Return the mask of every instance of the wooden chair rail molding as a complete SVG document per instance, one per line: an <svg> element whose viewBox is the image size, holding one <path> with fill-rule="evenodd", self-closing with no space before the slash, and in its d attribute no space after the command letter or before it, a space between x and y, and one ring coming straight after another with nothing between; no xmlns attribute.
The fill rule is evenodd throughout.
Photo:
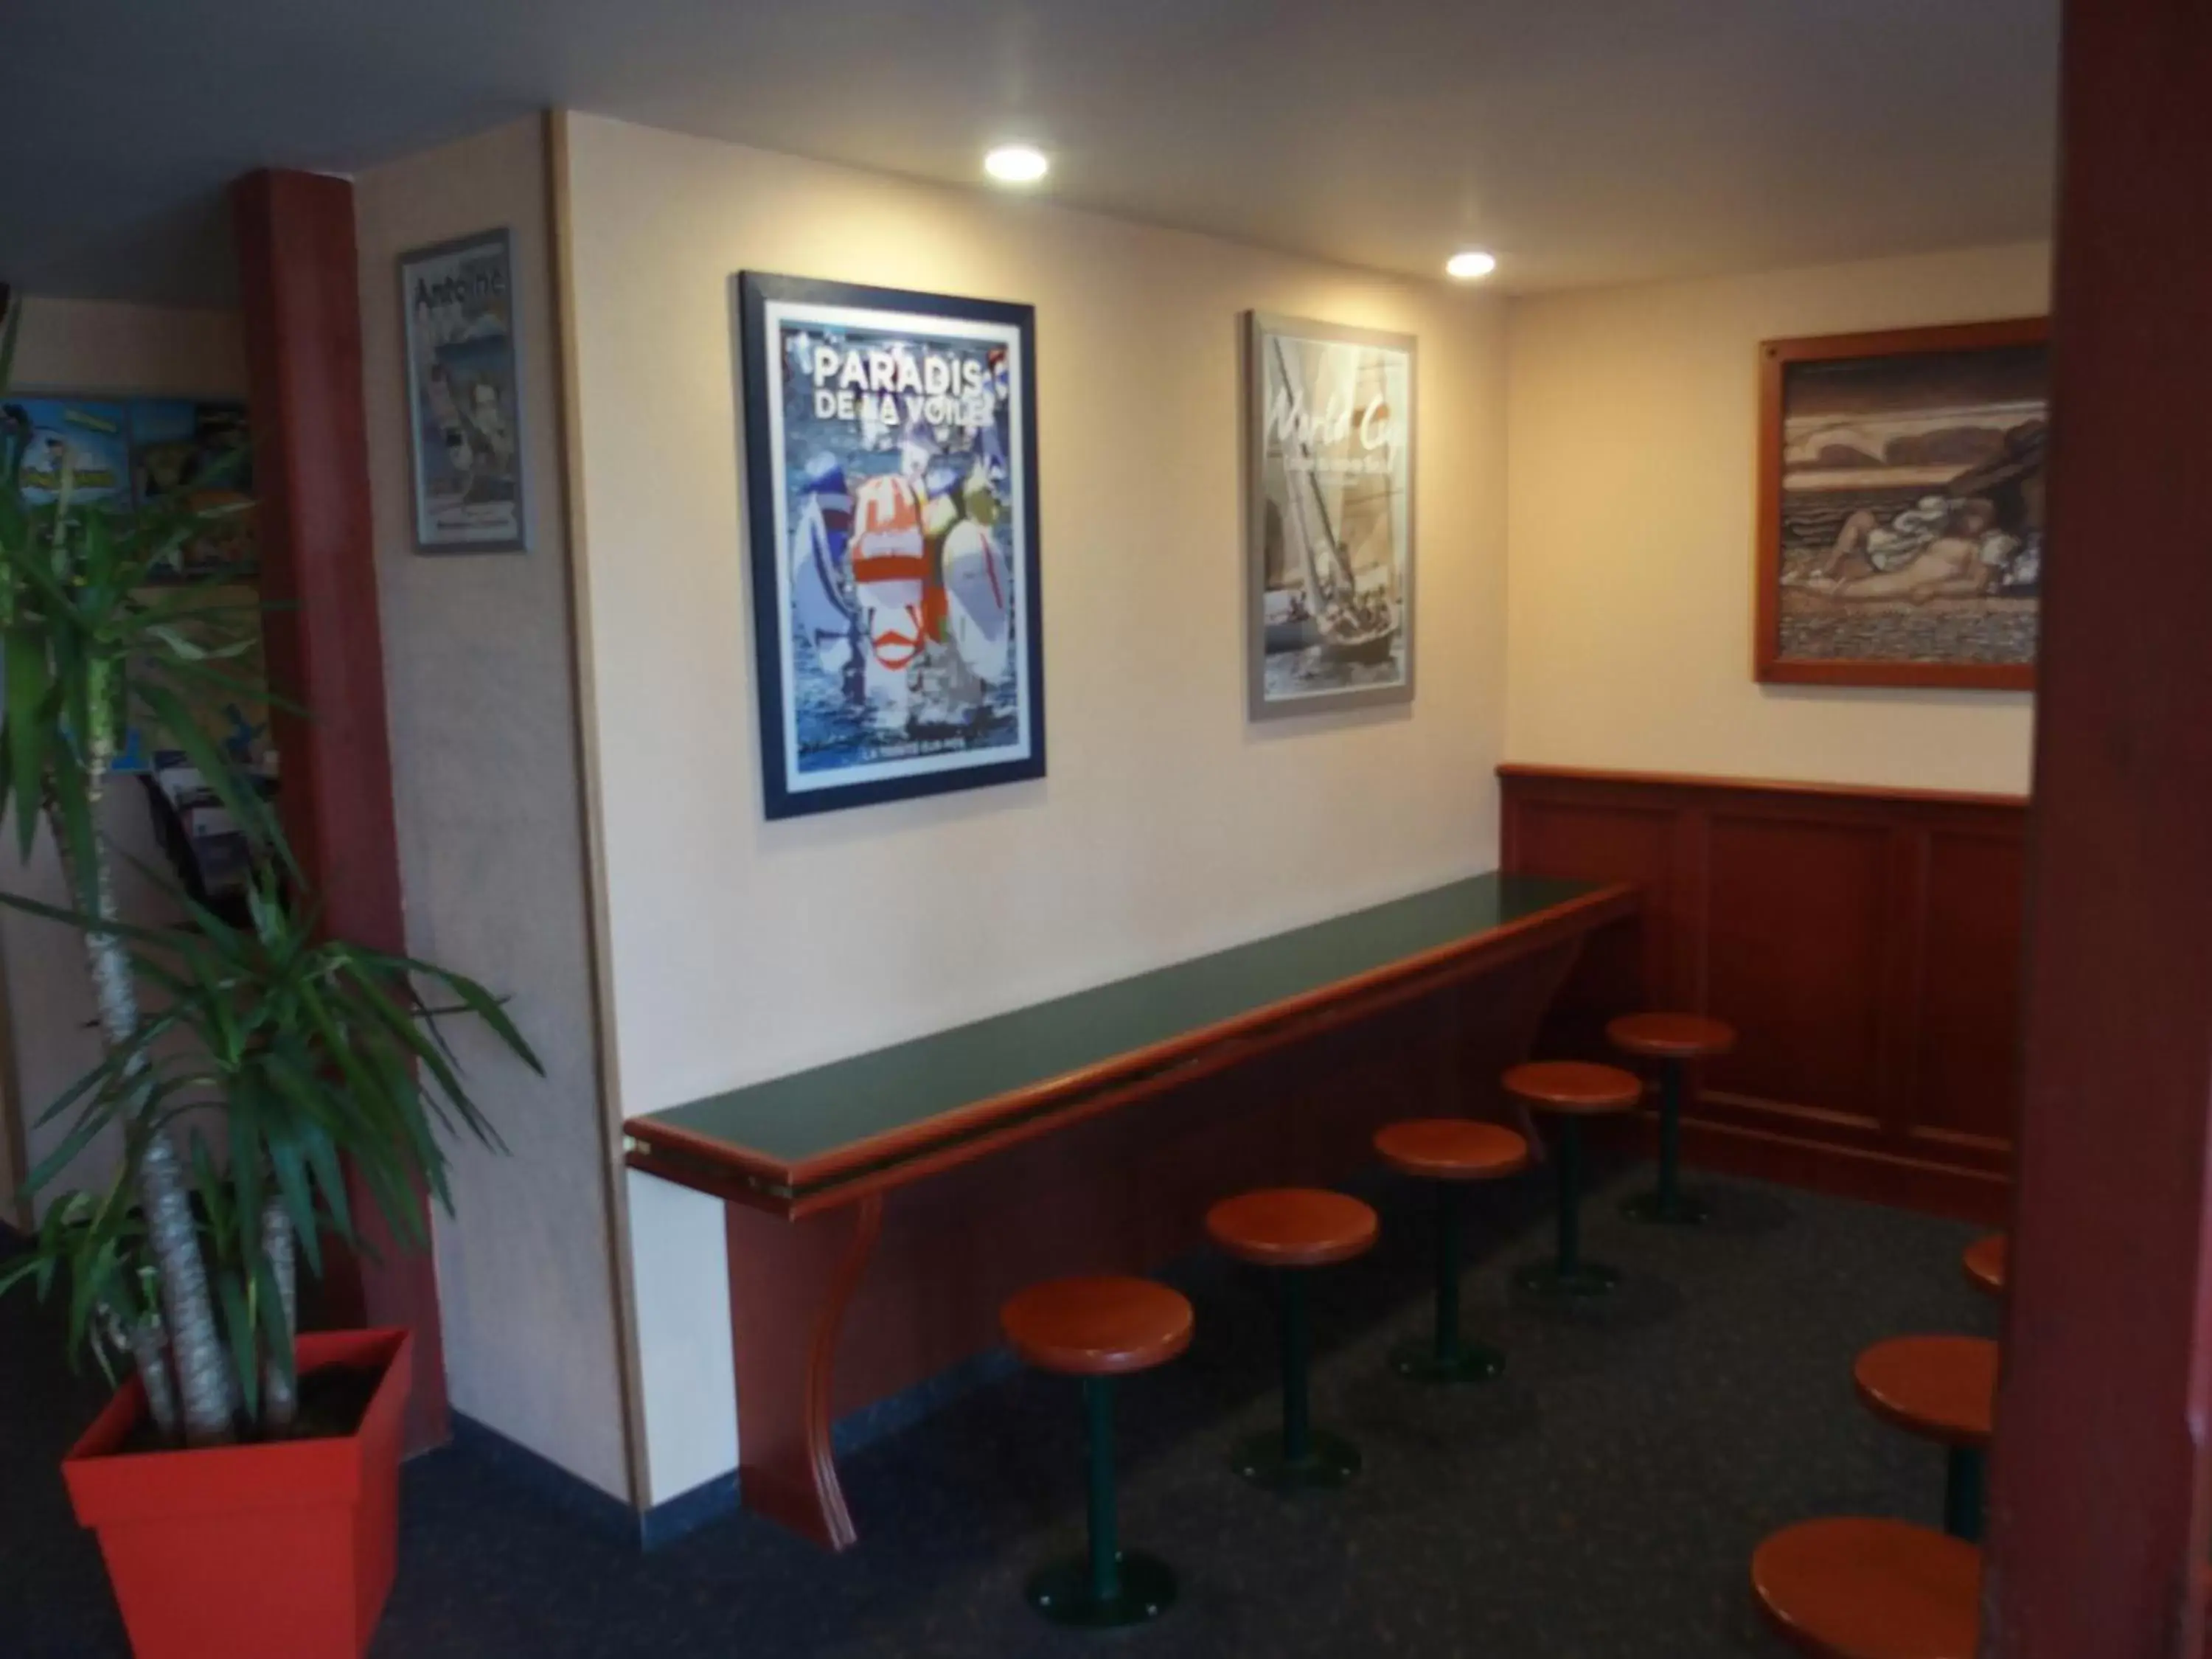
<svg viewBox="0 0 2212 1659"><path fill-rule="evenodd" d="M1507 765L1500 768L1504 869L1518 873L1638 882L1646 891L1642 921L1593 940L1555 1007L1541 1052L1601 1055L1604 1017L1638 1005L1711 1012L1738 1026L1739 1049L1705 1065L1703 1093L1684 1126L1685 1155L1705 1165L1982 1221L2002 1222L2016 1103L2026 801L2023 798Z"/></svg>

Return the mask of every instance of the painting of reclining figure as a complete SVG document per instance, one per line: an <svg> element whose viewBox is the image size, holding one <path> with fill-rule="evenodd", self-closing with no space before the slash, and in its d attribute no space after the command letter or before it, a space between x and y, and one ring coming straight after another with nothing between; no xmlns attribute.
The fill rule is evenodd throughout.
<svg viewBox="0 0 2212 1659"><path fill-rule="evenodd" d="M2044 483L2050 409L2045 322L2036 319L1764 343L1757 675L1765 681L2026 689L2033 685L2044 543Z"/></svg>

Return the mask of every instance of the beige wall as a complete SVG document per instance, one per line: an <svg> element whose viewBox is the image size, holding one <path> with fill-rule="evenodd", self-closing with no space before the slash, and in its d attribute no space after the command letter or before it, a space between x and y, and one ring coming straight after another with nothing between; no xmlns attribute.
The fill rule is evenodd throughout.
<svg viewBox="0 0 2212 1659"><path fill-rule="evenodd" d="M178 308L33 296L27 296L13 378L17 387L71 391L243 396L246 387L240 321L234 311Z"/></svg>
<svg viewBox="0 0 2212 1659"><path fill-rule="evenodd" d="M239 321L234 313L27 296L21 296L23 315L14 371L15 388L75 392L243 396L246 379ZM15 1193L27 1170L14 1168L19 1147L33 1165L67 1133L66 1122L36 1128L32 1121L100 1057L82 946L67 929L11 913L0 913L0 1064L13 1063L0 1082L0 1114L13 1114L0 1127L0 1221L26 1222ZM53 904L66 897L51 844L42 836L28 867L19 867L11 814L0 845L0 884ZM105 830L132 856L160 866L149 812L135 781L118 788L103 818ZM161 900L127 865L118 872L126 915L144 921L163 915ZM71 1170L70 1185L95 1185L107 1179L118 1149L104 1143L88 1149Z"/></svg>
<svg viewBox="0 0 2212 1659"><path fill-rule="evenodd" d="M933 187L592 118L574 118L572 135L577 355L611 959L623 1110L639 1114L1133 971L1493 866L1503 691L1502 308L1495 301L975 191ZM732 276L748 269L1023 301L1036 305L1049 775L1042 781L775 824L763 820L732 373ZM1253 726L1244 718L1237 329L1248 307L1416 333L1420 340L1418 700L1407 709Z"/></svg>
<svg viewBox="0 0 2212 1659"><path fill-rule="evenodd" d="M1765 338L2036 314L2048 307L2048 247L2029 245L1516 301L1510 320L1507 756L1516 762L2022 793L2028 787L2032 699L2025 695L1759 686L1750 677L1757 343Z"/></svg>
<svg viewBox="0 0 2212 1659"><path fill-rule="evenodd" d="M503 1157L465 1143L453 1147L454 1217L437 1217L435 1244L453 1405L615 1495L629 1496L605 1143L597 1073L565 527L546 163L541 122L535 118L362 174L356 183L370 466L408 948L511 995L510 1012L547 1065L541 1081L477 1032L457 1033L472 1085L512 1150ZM413 550L396 257L404 250L504 225L514 232L533 548L528 554L421 556Z"/></svg>

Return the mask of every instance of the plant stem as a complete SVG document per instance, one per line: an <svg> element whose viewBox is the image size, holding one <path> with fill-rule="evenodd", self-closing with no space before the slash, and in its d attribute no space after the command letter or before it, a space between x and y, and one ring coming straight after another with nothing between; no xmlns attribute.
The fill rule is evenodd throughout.
<svg viewBox="0 0 2212 1659"><path fill-rule="evenodd" d="M220 1334L181 1163L165 1131L143 1127L147 1064L142 1053L133 1054L125 1070L139 1101L127 1130L138 1144L134 1175L172 1346L185 1444L191 1446L222 1444L234 1440L236 1387ZM110 1049L123 1048L134 1038L139 1025L138 1001L126 950L118 935L96 927L84 930L89 974L104 1037ZM48 801L50 824L72 895L101 923L118 921L111 861L97 843L91 872L75 870L60 815ZM96 819L113 752L112 735L103 728L92 733L84 758L88 808Z"/></svg>
<svg viewBox="0 0 2212 1659"><path fill-rule="evenodd" d="M127 1325L112 1308L103 1304L98 1310L103 1339L111 1348L131 1354L146 1398L148 1413L163 1439L173 1443L179 1437L179 1407L169 1373L165 1334L159 1314L149 1310L134 1324Z"/></svg>
<svg viewBox="0 0 2212 1659"><path fill-rule="evenodd" d="M273 1198L264 1204L260 1219L261 1248L280 1292L284 1334L283 1352L270 1352L264 1358L262 1390L263 1426L271 1437L288 1435L296 1424L299 1397L293 1336L296 1329L297 1310L295 1241L291 1221L281 1201Z"/></svg>

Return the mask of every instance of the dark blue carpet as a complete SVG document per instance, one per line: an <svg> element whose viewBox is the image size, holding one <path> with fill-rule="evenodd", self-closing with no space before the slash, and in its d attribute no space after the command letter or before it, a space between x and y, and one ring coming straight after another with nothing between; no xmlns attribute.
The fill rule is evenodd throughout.
<svg viewBox="0 0 2212 1659"><path fill-rule="evenodd" d="M1196 1263L1177 1276L1198 1304L1199 1339L1186 1358L1121 1390L1124 1540L1168 1558L1182 1574L1182 1601L1163 1622L1100 1639L1042 1626L1020 1601L1021 1581L1041 1558L1080 1547L1082 1426L1073 1384L1026 1374L988 1385L845 1462L861 1546L834 1559L741 1515L649 1557L607 1540L462 1451L423 1458L407 1470L400 1579L374 1651L379 1659L545 1659L710 1654L799 1659L873 1656L1494 1656L1507 1659L1701 1659L1783 1651L1759 1627L1746 1589L1748 1553L1764 1534L1796 1518L1849 1511L1939 1520L1942 1454L1874 1421L1854 1401L1849 1368L1860 1348L1893 1334L1950 1330L1995 1334L1995 1306L1965 1286L1957 1259L1972 1228L1754 1183L1702 1180L1717 1216L1691 1234L1634 1228L1613 1213L1626 1176L1589 1204L1588 1252L1630 1274L1612 1306L1570 1316L1510 1304L1505 1269L1547 1246L1541 1177L1479 1195L1467 1299L1470 1330L1509 1349L1504 1379L1455 1394L1414 1390L1386 1370L1386 1348L1427 1323L1428 1206L1412 1187L1383 1187L1386 1247L1316 1280L1316 1419L1360 1443L1368 1468L1346 1492L1286 1503L1242 1486L1224 1467L1229 1439L1273 1419L1273 1337L1262 1285L1224 1263ZM62 1376L47 1323L19 1301L0 1308L0 1650L13 1659L92 1659L125 1652L94 1544L70 1519L54 1461L97 1402L97 1387Z"/></svg>

